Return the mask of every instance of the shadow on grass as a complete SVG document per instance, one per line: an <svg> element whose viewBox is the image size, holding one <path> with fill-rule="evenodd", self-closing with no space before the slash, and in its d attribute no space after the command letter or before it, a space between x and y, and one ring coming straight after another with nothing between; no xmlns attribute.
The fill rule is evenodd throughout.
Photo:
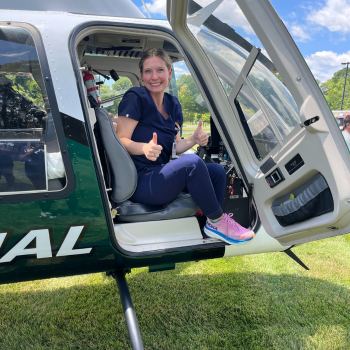
<svg viewBox="0 0 350 350"><path fill-rule="evenodd" d="M261 273L233 273L209 275L202 274L190 275L179 274L179 270L150 274L142 271L127 277L139 323L145 348L150 349L303 349L307 348L338 349L350 347L350 296L349 289L318 279L293 275L273 275ZM116 284L111 278L101 277L100 283L92 285L87 284L47 291L23 292L3 292L0 296L0 349L130 349L130 344Z"/></svg>

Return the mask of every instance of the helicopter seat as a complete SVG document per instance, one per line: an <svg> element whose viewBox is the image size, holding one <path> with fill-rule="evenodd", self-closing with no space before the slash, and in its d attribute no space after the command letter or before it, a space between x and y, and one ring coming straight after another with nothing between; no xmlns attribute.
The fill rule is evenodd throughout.
<svg viewBox="0 0 350 350"><path fill-rule="evenodd" d="M107 111L102 108L95 107L95 112L96 118L95 133L100 155L101 162L105 160L105 166L101 166L109 173L104 175L109 179L107 187L111 188L109 195L112 205L112 212L117 215L119 221L128 222L137 222L152 221L174 219L193 216L197 213L199 208L188 193L182 193L173 201L167 204L161 206L147 205L138 203L134 203L128 200L134 193L137 185L138 179L136 168L129 154L119 139L114 129L112 121ZM102 153L100 147L103 147L107 159L103 159ZM99 137L103 142L97 141Z"/></svg>

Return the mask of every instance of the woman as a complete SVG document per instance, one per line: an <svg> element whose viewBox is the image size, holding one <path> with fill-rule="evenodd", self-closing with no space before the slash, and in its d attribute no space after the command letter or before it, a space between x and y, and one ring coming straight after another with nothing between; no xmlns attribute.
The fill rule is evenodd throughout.
<svg viewBox="0 0 350 350"><path fill-rule="evenodd" d="M180 139L179 129L183 122L182 110L178 99L164 92L169 84L172 73L172 61L166 52L161 49L153 48L144 52L139 63L142 87L129 89L120 104L118 112L118 136L134 161L138 174L138 186L131 200L139 203L155 205L162 205L173 201L181 191L187 190L193 199L208 219L204 229L208 236L217 238L231 244L243 244L253 239L254 233L242 227L231 218L232 214L224 214L221 207L223 202L226 179L225 169L217 164L205 164L197 155L186 155L169 162L170 157L188 150L196 144L204 146L208 143L208 135L201 130L202 120L192 136L185 139Z"/></svg>
<svg viewBox="0 0 350 350"><path fill-rule="evenodd" d="M346 115L344 119L344 126L342 132L344 138L346 142L349 149L350 149L350 116L348 115Z"/></svg>

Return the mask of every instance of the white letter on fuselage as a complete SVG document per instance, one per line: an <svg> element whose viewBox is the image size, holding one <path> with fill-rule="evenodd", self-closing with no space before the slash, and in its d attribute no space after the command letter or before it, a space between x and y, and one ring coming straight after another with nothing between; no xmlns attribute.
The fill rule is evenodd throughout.
<svg viewBox="0 0 350 350"><path fill-rule="evenodd" d="M93 248L73 249L84 227L85 226L74 226L69 229L69 230L66 237L61 246L56 256L57 257L67 256L74 255L89 254Z"/></svg>
<svg viewBox="0 0 350 350"><path fill-rule="evenodd" d="M2 232L4 233L0 233L0 249L4 241L7 234L7 232Z"/></svg>
<svg viewBox="0 0 350 350"><path fill-rule="evenodd" d="M29 231L27 235L20 241L9 251L0 259L0 263L11 262L15 257L19 256L35 254L38 259L43 258L51 258L52 256L51 246L49 233L49 229L41 229L39 230L35 230ZM35 239L36 241L36 248L30 248L24 249ZM5 237L2 238L2 242Z"/></svg>

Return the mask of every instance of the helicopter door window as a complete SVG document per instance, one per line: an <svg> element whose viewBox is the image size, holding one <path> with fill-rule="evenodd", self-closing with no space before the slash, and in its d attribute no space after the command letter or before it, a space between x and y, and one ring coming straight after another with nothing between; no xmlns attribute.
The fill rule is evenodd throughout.
<svg viewBox="0 0 350 350"><path fill-rule="evenodd" d="M186 129L197 123L201 118L203 122L203 130L210 124L210 114L205 102L195 82L186 65L183 61L173 62L173 74L170 82L169 91L172 95L178 98L182 107L184 122L182 132L182 136L187 137L191 135L194 131L187 131Z"/></svg>
<svg viewBox="0 0 350 350"><path fill-rule="evenodd" d="M108 80L103 77L99 75L94 75L96 81L99 87L100 96L102 103L103 108L107 110L110 115L114 115L116 119L118 112L118 108L121 101L123 97L127 90L134 86L131 81L128 77L119 76L121 77L116 81L112 80L113 79Z"/></svg>
<svg viewBox="0 0 350 350"><path fill-rule="evenodd" d="M261 160L288 136L296 126L300 124L299 110L292 96L284 84L279 73L235 0L226 0L216 2L216 7L211 3L212 16L207 21L208 9L200 10L208 5L208 1L204 0L189 1L187 22L190 30L201 46L211 62L216 73L230 102L239 103L241 107L239 114L243 113L244 117L240 116L243 127L246 131L248 139L258 159ZM252 101L260 104L258 108Z"/></svg>
<svg viewBox="0 0 350 350"><path fill-rule="evenodd" d="M16 193L58 190L65 187L66 177L49 103L46 92L40 65L33 37L26 28L0 26L0 158L0 195Z"/></svg>
<svg viewBox="0 0 350 350"><path fill-rule="evenodd" d="M256 98L255 98L247 84L244 84L239 92L235 101L235 104L241 119L241 123L242 123L248 138L248 140L254 140L251 145L256 156L260 160L264 159L279 143L276 133L269 119L262 109Z"/></svg>
<svg viewBox="0 0 350 350"><path fill-rule="evenodd" d="M299 110L294 100L289 91L282 82L278 79L263 65L257 60L254 64L248 76L248 79L255 91L263 102L274 122L282 139L284 139L296 126L300 125L301 122L299 114Z"/></svg>

